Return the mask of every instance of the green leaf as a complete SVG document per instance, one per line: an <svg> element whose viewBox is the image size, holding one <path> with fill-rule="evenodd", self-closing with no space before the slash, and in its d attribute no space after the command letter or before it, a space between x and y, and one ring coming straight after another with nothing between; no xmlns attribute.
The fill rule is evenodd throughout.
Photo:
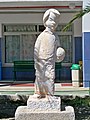
<svg viewBox="0 0 90 120"><path fill-rule="evenodd" d="M80 12L76 14L70 21L62 30L63 32L67 31L75 20L80 18L86 14L90 12L90 6L89 5L85 7L86 8L80 11L78 11Z"/></svg>

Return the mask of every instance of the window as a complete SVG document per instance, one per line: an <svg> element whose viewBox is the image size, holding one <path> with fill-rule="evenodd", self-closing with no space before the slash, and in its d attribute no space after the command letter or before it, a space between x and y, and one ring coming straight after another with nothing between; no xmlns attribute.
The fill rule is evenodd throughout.
<svg viewBox="0 0 90 120"><path fill-rule="evenodd" d="M62 46L65 50L65 58L63 62L66 63L72 63L72 35L59 35L59 37L61 48Z"/></svg>
<svg viewBox="0 0 90 120"><path fill-rule="evenodd" d="M37 31L37 25L29 25L23 24L15 25L9 24L11 25L6 24L8 25L3 25L3 39L4 37L3 43L4 47L3 52L4 53L3 60L3 64L4 62L6 66L6 64L8 65L9 63L9 65L15 60L30 60L34 58L34 53L33 55L34 49L34 45L37 37L39 33Z"/></svg>
<svg viewBox="0 0 90 120"><path fill-rule="evenodd" d="M4 47L3 51L4 55L3 57L3 61L5 64L9 64L9 65L15 60L29 60L33 59L34 55L33 53L34 51L34 45L38 35L46 28L42 25L36 24L38 25L28 24L29 25L25 24L17 24L19 25L11 24L5 24L7 25L3 25L3 35L4 39L3 42ZM63 62L66 63L72 63L72 47L73 43L72 45L73 40L72 31L72 26L69 30L68 28L68 31L64 33L61 31L62 29L65 25L58 25L57 29L56 30L57 34L58 34L61 46L65 49L66 53L66 56Z"/></svg>
<svg viewBox="0 0 90 120"><path fill-rule="evenodd" d="M8 35L6 36L5 37L5 63L9 63L13 61L14 60L19 60L20 58L20 36L18 35L14 35L10 36L12 35Z"/></svg>
<svg viewBox="0 0 90 120"><path fill-rule="evenodd" d="M28 60L33 59L34 45L36 39L36 35L20 34L22 35L6 35L5 38L5 63L11 63L15 60Z"/></svg>
<svg viewBox="0 0 90 120"><path fill-rule="evenodd" d="M61 24L63 25L58 25L57 30L56 30L58 34L59 38L59 40L61 47L63 47L65 50L66 55L65 53L65 58L63 62L64 63L72 63L72 58L73 60L72 55L73 57L73 51L72 53L73 49L73 38L72 25L66 32L62 32L63 27L64 29L65 24Z"/></svg>

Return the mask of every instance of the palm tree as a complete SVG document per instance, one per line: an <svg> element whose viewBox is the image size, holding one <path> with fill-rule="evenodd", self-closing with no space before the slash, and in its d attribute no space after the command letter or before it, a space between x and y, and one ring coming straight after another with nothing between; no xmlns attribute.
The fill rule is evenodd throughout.
<svg viewBox="0 0 90 120"><path fill-rule="evenodd" d="M80 18L86 14L90 12L90 5L87 6L82 10L73 17L69 22L62 30L63 31L67 31L68 29L75 20Z"/></svg>

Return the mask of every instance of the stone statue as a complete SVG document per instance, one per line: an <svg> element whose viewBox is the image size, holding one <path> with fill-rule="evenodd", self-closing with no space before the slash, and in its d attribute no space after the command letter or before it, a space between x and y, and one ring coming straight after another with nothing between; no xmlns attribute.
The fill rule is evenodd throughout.
<svg viewBox="0 0 90 120"><path fill-rule="evenodd" d="M55 33L55 30L57 26L59 21L60 13L55 9L50 9L46 11L43 17L43 21L44 25L46 28L38 37L35 44L34 53L35 68L36 72L35 88L35 92L34 96L36 96L38 98L43 98L47 96L45 95L48 95L53 96L54 94L54 87L55 71L55 63L56 59L60 61L60 58L62 62L63 58L64 60L65 53L64 49L60 47L59 42L58 37ZM63 52L63 56L61 57L61 55ZM57 49L58 47L58 51Z"/></svg>
<svg viewBox="0 0 90 120"><path fill-rule="evenodd" d="M34 95L30 95L28 100L27 101L27 106L19 106L16 111L15 114L15 120L36 120L71 120L75 120L75 116L73 107L69 106L64 108L66 110L61 112L61 101L60 97L58 97L54 96L54 87L55 69L55 64L56 58L59 62L62 61L64 59L65 53L64 49L58 46L57 38L58 38L54 32L57 25L59 21L60 14L57 10L53 9L50 9L46 11L44 15L43 20L44 25L46 28L39 36L35 44L34 56L36 73L35 88L35 93ZM40 99L41 98L43 99Z"/></svg>

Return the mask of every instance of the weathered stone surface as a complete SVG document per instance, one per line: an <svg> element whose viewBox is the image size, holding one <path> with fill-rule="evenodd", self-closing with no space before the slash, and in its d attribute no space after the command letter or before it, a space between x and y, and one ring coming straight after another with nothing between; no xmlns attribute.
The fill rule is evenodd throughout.
<svg viewBox="0 0 90 120"><path fill-rule="evenodd" d="M70 107L66 107L66 111L52 111L54 110L50 111L31 111L31 110L26 107L28 106L21 106L17 108L15 115L15 120L75 120L74 110L73 107L68 106Z"/></svg>
<svg viewBox="0 0 90 120"><path fill-rule="evenodd" d="M27 102L27 108L29 108L31 112L32 111L52 111L50 110L56 111L60 111L61 109L61 102L60 97L51 96L47 96L47 98L41 98L43 99L36 98L32 95L33 96L30 96Z"/></svg>

